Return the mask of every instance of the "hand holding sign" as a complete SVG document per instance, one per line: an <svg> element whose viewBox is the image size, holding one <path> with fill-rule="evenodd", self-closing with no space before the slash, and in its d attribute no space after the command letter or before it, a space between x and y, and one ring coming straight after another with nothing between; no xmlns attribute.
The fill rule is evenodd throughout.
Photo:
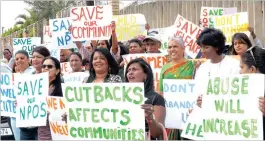
<svg viewBox="0 0 265 141"><path fill-rule="evenodd" d="M202 101L202 95L200 95L197 100L197 106L201 107Z"/></svg>
<svg viewBox="0 0 265 141"><path fill-rule="evenodd" d="M111 24L112 32L115 32L116 30L116 25L115 21L112 21Z"/></svg>
<svg viewBox="0 0 265 141"><path fill-rule="evenodd" d="M259 108L260 110L263 114L264 117L265 113L265 99L262 95L260 98L259 96Z"/></svg>

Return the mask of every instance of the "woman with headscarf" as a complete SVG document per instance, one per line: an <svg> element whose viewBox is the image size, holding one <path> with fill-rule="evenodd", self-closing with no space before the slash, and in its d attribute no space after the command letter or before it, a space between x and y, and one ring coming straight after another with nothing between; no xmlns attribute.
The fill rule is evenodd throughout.
<svg viewBox="0 0 265 141"><path fill-rule="evenodd" d="M125 82L133 83L136 82L144 82L145 92L145 96L148 100L143 104L141 108L145 111L146 122L145 127L146 125L146 130L147 134L149 131L151 138L151 139L155 139L160 138L163 134L165 120L166 112L165 105L165 101L163 97L154 91L153 76L152 70L149 64L146 62L141 58L136 58L138 59L131 60L128 64L126 68L125 77Z"/></svg>

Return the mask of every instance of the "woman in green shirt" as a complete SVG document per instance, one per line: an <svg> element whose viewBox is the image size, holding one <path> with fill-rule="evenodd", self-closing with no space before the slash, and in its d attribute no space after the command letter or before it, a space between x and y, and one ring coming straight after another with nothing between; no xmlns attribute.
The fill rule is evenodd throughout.
<svg viewBox="0 0 265 141"><path fill-rule="evenodd" d="M159 88L161 95L163 92L163 79L192 79L194 71L194 66L193 62L186 59L184 57L185 48L183 39L181 37L177 36L178 37L171 37L169 38L168 49L168 54L171 60L171 61L163 66L161 71L160 76ZM168 139L171 140L181 140L181 130L177 129L167 129Z"/></svg>

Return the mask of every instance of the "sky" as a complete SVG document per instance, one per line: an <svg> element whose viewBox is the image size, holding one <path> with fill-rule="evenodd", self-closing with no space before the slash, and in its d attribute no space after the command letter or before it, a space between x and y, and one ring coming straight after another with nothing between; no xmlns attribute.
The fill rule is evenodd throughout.
<svg viewBox="0 0 265 141"><path fill-rule="evenodd" d="M20 14L27 14L27 11L24 9L29 6L28 5L22 1L1 1L1 27L4 27L4 30L7 30L8 28L12 28L16 21L18 21L14 19Z"/></svg>

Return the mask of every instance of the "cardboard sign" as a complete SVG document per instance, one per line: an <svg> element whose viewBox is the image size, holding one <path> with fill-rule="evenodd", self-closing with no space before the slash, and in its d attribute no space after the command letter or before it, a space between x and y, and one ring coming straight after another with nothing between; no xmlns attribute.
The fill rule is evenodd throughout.
<svg viewBox="0 0 265 141"><path fill-rule="evenodd" d="M194 59L195 59L198 54L200 50L200 46L196 43L196 41L202 30L203 29L193 23L182 17L183 16L178 15L175 22L174 27L175 28L174 31L176 36L178 36L182 37L184 42L185 42L185 53L190 57Z"/></svg>
<svg viewBox="0 0 265 141"><path fill-rule="evenodd" d="M104 83L70 84L62 84L62 89L64 93L64 97L68 115L68 120L67 118L69 137L70 139L83 140L145 140L145 119L144 110L142 110L140 105L144 103L144 87L143 83Z"/></svg>
<svg viewBox="0 0 265 141"><path fill-rule="evenodd" d="M72 37L70 31L69 33L69 28L71 24L71 19L69 18L59 18L57 19L53 19L49 20L51 31L53 36L51 41L52 45L52 48L67 49L72 48L76 48L76 46L74 42L72 41Z"/></svg>
<svg viewBox="0 0 265 141"><path fill-rule="evenodd" d="M72 39L73 41L94 40L109 40L112 33L111 25L112 17L112 10L110 5L106 5L102 6L94 6L76 7L72 7L70 11L70 17L72 21Z"/></svg>
<svg viewBox="0 0 265 141"><path fill-rule="evenodd" d="M61 67L61 73L63 74L67 74L73 71L72 70L72 69L69 62L63 62L65 63L60 63Z"/></svg>
<svg viewBox="0 0 265 141"><path fill-rule="evenodd" d="M264 74L252 74L250 75L237 75L222 77L213 77L208 80L207 92L203 96L202 102L203 116L203 127L204 131L203 135L206 140L263 140L263 116L258 106L259 104L259 97L264 97Z"/></svg>
<svg viewBox="0 0 265 141"><path fill-rule="evenodd" d="M163 82L163 95L166 101L166 115L165 126L166 128L179 129L183 129L185 122L186 124L188 110L193 108L196 104L197 94L196 96L195 87L195 80L186 80L168 79L164 79Z"/></svg>
<svg viewBox="0 0 265 141"><path fill-rule="evenodd" d="M46 126L47 120L47 109L46 96L48 96L49 84L49 74L47 73L40 73L42 74L37 74L33 75L29 74L14 74L14 79L15 93L17 94L16 123L16 127L21 127L42 126Z"/></svg>
<svg viewBox="0 0 265 141"><path fill-rule="evenodd" d="M147 35L147 32L145 28L146 23L147 23L144 15L142 14L130 14L126 15L115 15L114 14L113 19L116 23L116 32L118 41L126 41L130 40L135 37L139 35Z"/></svg>
<svg viewBox="0 0 265 141"><path fill-rule="evenodd" d="M0 86L1 103L1 107L0 105L1 111L1 116L12 117L16 117L16 110L14 102L16 98L16 96L14 92L14 88L12 78L12 73L1 73L0 83L1 87Z"/></svg>
<svg viewBox="0 0 265 141"><path fill-rule="evenodd" d="M244 32L245 33L248 35L249 35L248 28L249 25L248 20L248 12L240 12L242 13L238 13L227 15L215 17L212 18L213 23L214 27L214 28L222 30L224 34L226 37L226 44L228 44L230 45L232 40L232 36L236 33Z"/></svg>
<svg viewBox="0 0 265 141"><path fill-rule="evenodd" d="M203 112L201 108L196 105L195 107L189 115L187 120L186 124L185 124L181 134L181 137L193 140L205 140L203 136L203 128L202 124L203 116Z"/></svg>
<svg viewBox="0 0 265 141"><path fill-rule="evenodd" d="M32 52L35 47L41 44L41 38L39 37L31 37L29 38L13 38L13 54L15 55L16 52L20 50L24 50L28 52L30 58L32 58Z"/></svg>
<svg viewBox="0 0 265 141"><path fill-rule="evenodd" d="M216 7L201 7L200 22L200 26L203 27L212 27L213 29L214 25L214 21L213 23L212 17L217 16L221 16L231 14L237 13L237 7L228 8Z"/></svg>
<svg viewBox="0 0 265 141"><path fill-rule="evenodd" d="M63 76L64 80L65 83L69 82L82 83L83 83L84 79L87 77L89 77L89 72L77 72L73 73L70 73Z"/></svg>
<svg viewBox="0 0 265 141"><path fill-rule="evenodd" d="M65 107L64 98L63 97L59 97L49 96L46 98L48 110L50 112L49 117L49 122L51 131L52 139L55 140L66 140L68 137L68 126L66 122L64 121L62 121L62 116L66 111Z"/></svg>
<svg viewBox="0 0 265 141"><path fill-rule="evenodd" d="M143 58L151 67L153 72L154 78L153 76L154 80L155 89L158 93L159 91L159 87L160 73L163 66L164 65L167 63L167 59L164 54L160 53L161 54L150 53L148 54L132 54L124 55L122 56L124 60L125 65L124 66L124 70L126 70L127 64L132 60L138 58Z"/></svg>
<svg viewBox="0 0 265 141"><path fill-rule="evenodd" d="M45 44L50 43L52 38L52 34L50 28L50 26L43 26L43 43Z"/></svg>

